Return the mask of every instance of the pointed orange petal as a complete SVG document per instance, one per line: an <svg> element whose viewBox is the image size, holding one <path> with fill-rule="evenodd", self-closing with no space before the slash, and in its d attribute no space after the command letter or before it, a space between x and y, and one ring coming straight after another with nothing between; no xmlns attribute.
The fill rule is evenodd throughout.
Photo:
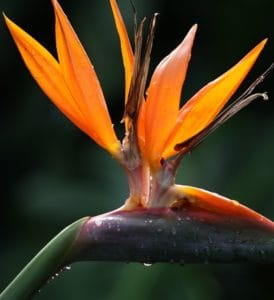
<svg viewBox="0 0 274 300"><path fill-rule="evenodd" d="M40 44L8 18L9 17L4 16L7 25L20 53L26 65L34 78L44 92L63 113L74 123L85 132L89 132L81 113L74 101L64 81L59 65L52 55Z"/></svg>
<svg viewBox="0 0 274 300"><path fill-rule="evenodd" d="M269 226L273 227L273 222L260 214L234 200L231 200L218 194L194 187L188 186L181 186L179 185L175 187L189 199L191 204L198 207L214 212L224 215L236 216L253 220L258 223Z"/></svg>
<svg viewBox="0 0 274 300"><path fill-rule="evenodd" d="M148 93L146 105L145 124L145 130L146 152L151 165L159 166L161 156L165 142L175 124L179 109L182 87L186 74L188 65L191 55L191 51L197 27L195 24L190 30L184 39L178 47L166 57L162 60L155 70L148 89Z"/></svg>
<svg viewBox="0 0 274 300"><path fill-rule="evenodd" d="M56 37L57 51L61 69L65 80L74 98L76 99L80 109L86 121L89 125L89 135L101 146L114 155L118 154L120 146L114 131L102 91L94 69L78 38L57 1L53 0L53 4L56 18Z"/></svg>
<svg viewBox="0 0 274 300"><path fill-rule="evenodd" d="M130 42L125 25L118 6L116 0L110 0L110 2L117 30L119 36L122 55L124 68L125 72L125 101L127 98L128 94L133 71L134 62L134 58L132 48Z"/></svg>
<svg viewBox="0 0 274 300"><path fill-rule="evenodd" d="M192 97L181 109L175 126L166 144L166 148L163 154L163 158L167 158L176 153L174 150L174 146L190 138L205 128L216 116L235 92L255 62L263 48L267 40L265 39L252 50L239 62L225 73L205 86Z"/></svg>

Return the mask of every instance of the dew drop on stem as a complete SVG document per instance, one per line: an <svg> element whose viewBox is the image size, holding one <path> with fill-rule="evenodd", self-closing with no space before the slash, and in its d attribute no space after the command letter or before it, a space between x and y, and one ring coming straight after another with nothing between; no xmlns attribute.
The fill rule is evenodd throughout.
<svg viewBox="0 0 274 300"><path fill-rule="evenodd" d="M152 265L152 263L144 263L142 264L146 267L151 267Z"/></svg>

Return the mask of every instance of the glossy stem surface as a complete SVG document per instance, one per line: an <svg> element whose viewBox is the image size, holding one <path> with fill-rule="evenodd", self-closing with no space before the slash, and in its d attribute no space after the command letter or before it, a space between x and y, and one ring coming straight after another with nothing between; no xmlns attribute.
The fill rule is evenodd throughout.
<svg viewBox="0 0 274 300"><path fill-rule="evenodd" d="M274 263L274 225L270 222L266 224L253 220L230 216L226 216L195 208L189 208L177 210L164 208L162 209L144 209L129 211L116 211L91 218L84 218L77 221L66 228L47 244L29 263L0 295L0 300L22 300L29 299L36 293L57 273L65 266L78 261L113 261L151 263L160 262L183 263Z"/></svg>
<svg viewBox="0 0 274 300"><path fill-rule="evenodd" d="M223 216L207 211L196 209L188 209L177 211L169 209L151 209L149 210L139 210L128 212L124 211L116 212L92 218L83 226L77 242L77 249L72 252L73 260L91 260L137 262L149 263L162 262L197 263L211 262L216 263L274 263L274 226L255 223L253 220L236 218L232 216Z"/></svg>

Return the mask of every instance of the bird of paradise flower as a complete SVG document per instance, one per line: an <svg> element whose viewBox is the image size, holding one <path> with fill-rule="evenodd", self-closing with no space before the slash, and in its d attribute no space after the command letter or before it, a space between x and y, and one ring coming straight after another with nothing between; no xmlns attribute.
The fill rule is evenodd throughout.
<svg viewBox="0 0 274 300"><path fill-rule="evenodd" d="M241 97L223 110L250 70L261 52L267 40L262 41L229 70L203 87L180 108L181 91L185 80L197 26L193 26L179 45L157 65L146 92L146 84L155 25L156 15L151 21L145 47L142 42L144 19L136 29L135 38L135 48L133 52L124 22L115 0L110 0L112 10L119 37L125 73L125 108L123 119L125 126L125 136L121 142L117 138L108 110L102 90L93 66L65 14L56 0L52 0L55 14L55 30L58 59L54 58L43 46L5 16L7 25L26 65L39 86L65 116L115 158L126 171L130 189L130 195L121 209L132 210L139 208L147 209L160 207L179 208L190 206L197 207L220 214L246 217L258 222L273 226L271 221L252 210L235 201L199 188L175 184L176 170L182 158L193 149L210 133L250 102L259 97L266 98L266 94L251 94L253 87Z"/></svg>

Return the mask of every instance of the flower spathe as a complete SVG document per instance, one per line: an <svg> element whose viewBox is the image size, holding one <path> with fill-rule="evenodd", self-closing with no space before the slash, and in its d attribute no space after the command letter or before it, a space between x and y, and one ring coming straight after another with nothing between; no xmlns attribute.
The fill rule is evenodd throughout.
<svg viewBox="0 0 274 300"><path fill-rule="evenodd" d="M177 205L182 206L186 203L220 213L247 216L259 222L272 222L246 207L236 202L223 197L197 188L175 185L174 181L175 171L167 159L181 154L176 145L186 142L207 128L215 119L249 72L266 43L266 39L261 42L234 66L216 79L207 84L180 108L181 94L191 56L192 47L197 29L197 25L193 26L179 45L159 63L152 76L145 95L144 93L136 106L137 118L133 118L125 112L124 117L126 134L124 140L120 142L115 133L100 84L94 70L93 66L66 16L56 0L52 0L55 16L55 28L57 55L58 59L54 58L44 47L9 19L5 16L6 23L27 67L36 81L44 92L52 101L71 121L120 162L128 176L130 188L130 196L123 209L133 209L140 206L145 208ZM141 65L137 65L138 55L132 49L124 22L115 0L110 0L115 23L119 37L125 73L125 104L134 103L130 98L136 85L136 78L141 74L135 69Z"/></svg>

